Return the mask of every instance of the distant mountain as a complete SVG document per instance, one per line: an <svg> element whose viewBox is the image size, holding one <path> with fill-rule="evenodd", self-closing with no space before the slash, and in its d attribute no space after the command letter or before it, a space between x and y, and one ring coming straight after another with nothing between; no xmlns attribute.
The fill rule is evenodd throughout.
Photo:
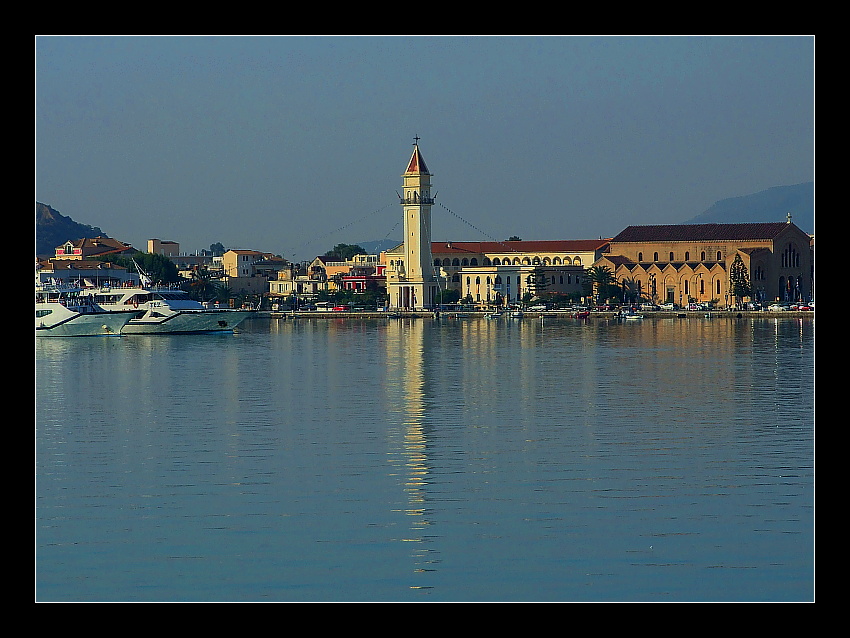
<svg viewBox="0 0 850 638"><path fill-rule="evenodd" d="M806 233L814 233L814 185L812 181L795 185L774 187L754 194L720 200L704 212L685 223L689 224L702 223L744 223L777 222L785 221L787 214L791 213L793 223Z"/></svg>
<svg viewBox="0 0 850 638"><path fill-rule="evenodd" d="M84 238L107 237L100 228L77 223L68 217L64 216L50 206L36 202L36 256L53 257L55 253L55 248L69 240L74 240Z"/></svg>

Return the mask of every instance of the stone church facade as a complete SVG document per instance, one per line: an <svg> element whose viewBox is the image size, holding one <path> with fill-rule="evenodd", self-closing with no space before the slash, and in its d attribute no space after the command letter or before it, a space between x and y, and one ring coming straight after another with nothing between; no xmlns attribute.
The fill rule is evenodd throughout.
<svg viewBox="0 0 850 638"><path fill-rule="evenodd" d="M611 240L607 252L592 265L609 269L618 283L632 279L641 292L641 296L657 303L675 303L681 306L690 302L705 303L713 301L722 307L733 305L729 268L739 256L750 280L752 295L744 301L769 302L811 301L814 295L813 239L791 222L790 214L786 222L767 223L654 225L628 227Z"/></svg>

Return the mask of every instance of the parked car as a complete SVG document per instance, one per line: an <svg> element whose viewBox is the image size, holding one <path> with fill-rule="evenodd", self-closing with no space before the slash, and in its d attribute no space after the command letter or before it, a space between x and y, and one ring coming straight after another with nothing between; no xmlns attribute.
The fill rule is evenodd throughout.
<svg viewBox="0 0 850 638"><path fill-rule="evenodd" d="M770 311L774 312L781 311L785 311L789 310L789 306L788 306L784 304L773 304L769 306L768 306L767 310Z"/></svg>
<svg viewBox="0 0 850 638"><path fill-rule="evenodd" d="M677 310L678 308L677 304L669 302L667 303L661 304L661 306L660 306L662 310L670 311Z"/></svg>
<svg viewBox="0 0 850 638"><path fill-rule="evenodd" d="M650 303L645 303L641 305L640 309L643 311L654 311L662 309L658 305Z"/></svg>

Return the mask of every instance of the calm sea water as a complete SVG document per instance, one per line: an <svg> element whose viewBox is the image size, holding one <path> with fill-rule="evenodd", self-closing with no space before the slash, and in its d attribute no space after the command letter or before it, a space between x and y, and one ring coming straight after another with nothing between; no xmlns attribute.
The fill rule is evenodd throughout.
<svg viewBox="0 0 850 638"><path fill-rule="evenodd" d="M36 342L36 600L41 601L804 601L814 600L814 319L692 318L620 323L614 320L358 319L253 320L233 335L44 339Z"/></svg>

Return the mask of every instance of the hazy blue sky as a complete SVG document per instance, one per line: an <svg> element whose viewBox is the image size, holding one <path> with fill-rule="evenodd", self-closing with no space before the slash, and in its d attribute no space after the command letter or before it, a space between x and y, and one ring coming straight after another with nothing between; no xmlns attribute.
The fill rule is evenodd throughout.
<svg viewBox="0 0 850 638"><path fill-rule="evenodd" d="M433 209L433 240L532 239L581 239L612 236L630 224L678 223L696 216L718 200L814 179L814 38L809 37L36 37L36 200L143 250L149 237L178 241L185 252L214 244L274 252L292 259L310 259L337 244L401 237L397 194L415 135L431 172L439 205Z"/></svg>

